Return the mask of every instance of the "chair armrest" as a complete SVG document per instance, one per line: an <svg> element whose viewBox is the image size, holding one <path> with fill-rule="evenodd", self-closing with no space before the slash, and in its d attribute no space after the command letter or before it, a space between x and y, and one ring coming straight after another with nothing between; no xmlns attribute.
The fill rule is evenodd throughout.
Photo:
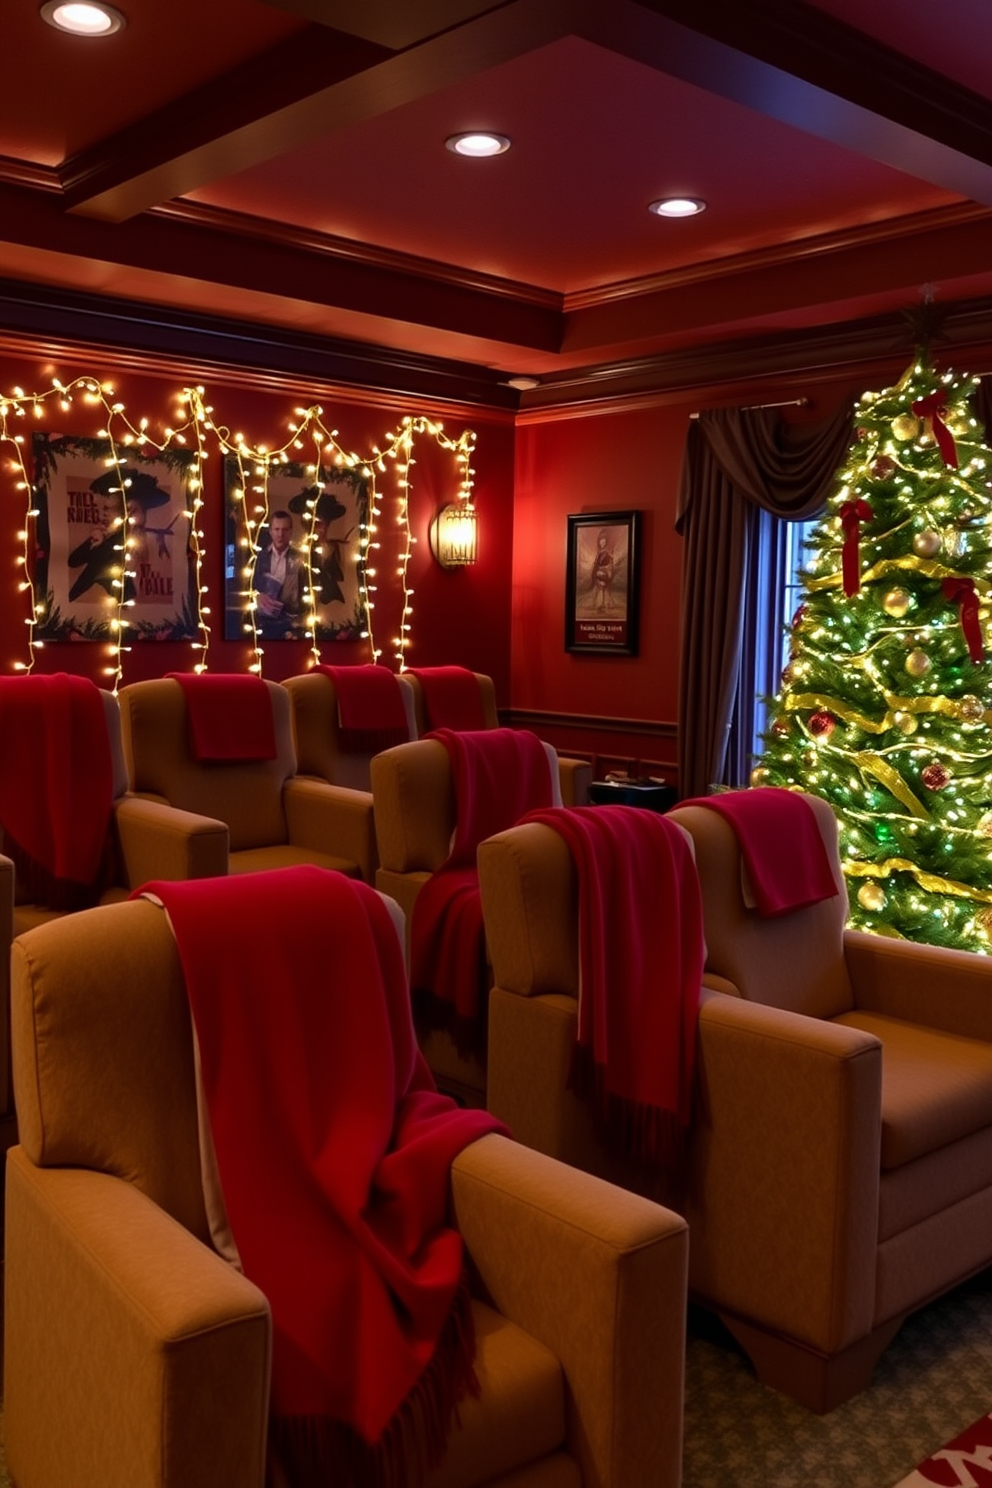
<svg viewBox="0 0 992 1488"><path fill-rule="evenodd" d="M702 987L709 990L738 998L742 997L740 991L736 984L728 979L716 973L704 971L702 979Z"/></svg>
<svg viewBox="0 0 992 1488"><path fill-rule="evenodd" d="M705 1301L823 1352L833 1353L870 1331L873 1321L880 1171L882 1049L878 1039L857 1029L703 990L697 1051L699 1085L690 1141L687 1217L691 1227L690 1288Z"/></svg>
<svg viewBox="0 0 992 1488"><path fill-rule="evenodd" d="M992 998L990 994L990 966L987 958L968 952L890 939L877 935L849 930L844 935L845 956L858 1009L883 1014L954 1034L992 1041Z"/></svg>
<svg viewBox="0 0 992 1488"><path fill-rule="evenodd" d="M267 1303L260 1291L128 1182L84 1169L39 1169L16 1147L8 1156L6 1200L4 1442L11 1474L22 1488L68 1483L80 1488L127 1482L130 1488L217 1488L218 1483L263 1488L269 1390L270 1319Z"/></svg>
<svg viewBox="0 0 992 1488"><path fill-rule="evenodd" d="M456 1159L452 1169L452 1210L483 1289L495 1308L549 1348L562 1363L567 1385L569 1447L581 1464L584 1488L641 1488L680 1481L686 1271L688 1238L684 1221L670 1211L493 1134L473 1144Z"/></svg>
<svg viewBox="0 0 992 1488"><path fill-rule="evenodd" d="M127 796L115 803L114 819L126 886L132 890L153 879L174 881L227 875L230 833L226 823L151 800Z"/></svg>
<svg viewBox="0 0 992 1488"><path fill-rule="evenodd" d="M558 761L560 786L562 801L565 806L579 806L588 804L588 789L592 779L592 765L587 761L559 755Z"/></svg>
<svg viewBox="0 0 992 1488"><path fill-rule="evenodd" d="M371 793L299 776L287 780L283 793L289 841L292 845L332 854L356 863L365 882L373 883L378 862Z"/></svg>

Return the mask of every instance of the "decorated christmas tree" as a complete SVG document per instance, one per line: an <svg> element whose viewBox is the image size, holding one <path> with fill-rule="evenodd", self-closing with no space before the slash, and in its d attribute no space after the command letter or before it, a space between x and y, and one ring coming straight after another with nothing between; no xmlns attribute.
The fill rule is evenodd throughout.
<svg viewBox="0 0 992 1488"><path fill-rule="evenodd" d="M863 394L856 408L856 433L824 516L809 541L801 578L801 601L791 623L790 652L751 784L797 787L826 799L837 813L853 925L882 934L987 953L992 952L992 642L987 625L992 603L992 457L968 401L976 381L935 369L922 354L893 388Z"/></svg>

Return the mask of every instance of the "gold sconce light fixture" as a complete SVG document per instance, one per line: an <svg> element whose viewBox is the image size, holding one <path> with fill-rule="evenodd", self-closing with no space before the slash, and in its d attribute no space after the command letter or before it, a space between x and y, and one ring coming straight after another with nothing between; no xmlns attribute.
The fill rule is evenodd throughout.
<svg viewBox="0 0 992 1488"><path fill-rule="evenodd" d="M475 564L477 560L477 539L478 535L477 514L471 502L457 502L442 507L431 520L428 536L431 552L440 566L447 569Z"/></svg>

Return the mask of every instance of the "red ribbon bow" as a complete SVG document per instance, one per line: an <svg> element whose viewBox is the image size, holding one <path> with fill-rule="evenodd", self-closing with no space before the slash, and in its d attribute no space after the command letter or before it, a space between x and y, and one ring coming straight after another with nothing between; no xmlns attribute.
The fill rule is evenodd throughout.
<svg viewBox="0 0 992 1488"><path fill-rule="evenodd" d="M947 411L946 396L942 390L938 390L924 398L916 401L911 405L913 413L920 417L930 417L932 421L934 437L946 465L958 468L958 460L954 438L951 432L943 421Z"/></svg>
<svg viewBox="0 0 992 1488"><path fill-rule="evenodd" d="M958 602L960 607L959 616L962 630L968 646L970 660L977 663L984 659L984 651L978 609L978 598L972 578L947 577L942 582L942 592L949 601Z"/></svg>
<svg viewBox="0 0 992 1488"><path fill-rule="evenodd" d="M859 549L860 525L862 521L871 521L874 514L869 504L862 500L844 502L840 509L840 517L845 536L842 551L842 569L844 593L848 598L860 590L860 570Z"/></svg>

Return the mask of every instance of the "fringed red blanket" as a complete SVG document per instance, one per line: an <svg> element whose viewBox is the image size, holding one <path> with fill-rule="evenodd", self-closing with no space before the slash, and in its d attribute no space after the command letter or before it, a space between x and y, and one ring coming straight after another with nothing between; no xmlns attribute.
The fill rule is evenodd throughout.
<svg viewBox="0 0 992 1488"><path fill-rule="evenodd" d="M441 1453L458 1395L474 1388L473 1345L460 1235L446 1224L451 1161L467 1144L501 1126L485 1112L464 1110L437 1092L415 1043L400 939L383 901L369 886L334 872L306 866L189 883L155 882L138 891L162 900L175 932L198 1040L204 1093L230 1225L245 1274L266 1293L273 1316L272 1437L291 1482L404 1483Z"/></svg>
<svg viewBox="0 0 992 1488"><path fill-rule="evenodd" d="M812 808L800 794L778 787L758 787L745 790L724 792L680 802L680 806L701 806L718 812L728 821L738 840L758 914L771 919L837 895L838 890L829 857Z"/></svg>
<svg viewBox="0 0 992 1488"><path fill-rule="evenodd" d="M56 908L77 908L95 902L112 875L113 858L109 838L113 797L113 764L103 697L94 683L84 678L62 674L0 678L0 818L6 852L14 859L19 880L30 896Z"/></svg>
<svg viewBox="0 0 992 1488"><path fill-rule="evenodd" d="M313 670L330 678L336 690L338 709L339 732L342 746L346 751L374 754L409 740L409 725L397 676L385 668L374 665L338 666L319 665Z"/></svg>
<svg viewBox="0 0 992 1488"><path fill-rule="evenodd" d="M671 1166L677 1164L690 1114L699 1001L705 955L701 894L691 847L685 834L668 818L633 806L571 807L533 813L525 820L542 822L556 830L569 846L577 872L579 891L579 957L580 979L577 1037L572 1083L593 1100L606 1128L626 1150Z"/></svg>
<svg viewBox="0 0 992 1488"><path fill-rule="evenodd" d="M476 857L479 842L513 825L527 812L553 803L555 791L548 754L540 740L528 731L499 729L464 732L438 730L427 737L438 739L447 749L451 763L457 809L456 827L449 859L427 881L415 899L411 920L411 982L420 1021L424 1026L448 1028L462 1054L480 1053L485 1047L486 1025L485 1013L486 959Z"/></svg>
<svg viewBox="0 0 992 1488"><path fill-rule="evenodd" d="M271 701L265 681L257 674L173 673L166 674L179 683L185 696L191 748L194 758L199 761L271 760L277 758L277 751Z"/></svg>
<svg viewBox="0 0 992 1488"><path fill-rule="evenodd" d="M408 672L418 680L422 689L427 729L448 729L462 731L483 730L486 724L478 681L472 671L458 666L445 666L432 668L410 668Z"/></svg>

